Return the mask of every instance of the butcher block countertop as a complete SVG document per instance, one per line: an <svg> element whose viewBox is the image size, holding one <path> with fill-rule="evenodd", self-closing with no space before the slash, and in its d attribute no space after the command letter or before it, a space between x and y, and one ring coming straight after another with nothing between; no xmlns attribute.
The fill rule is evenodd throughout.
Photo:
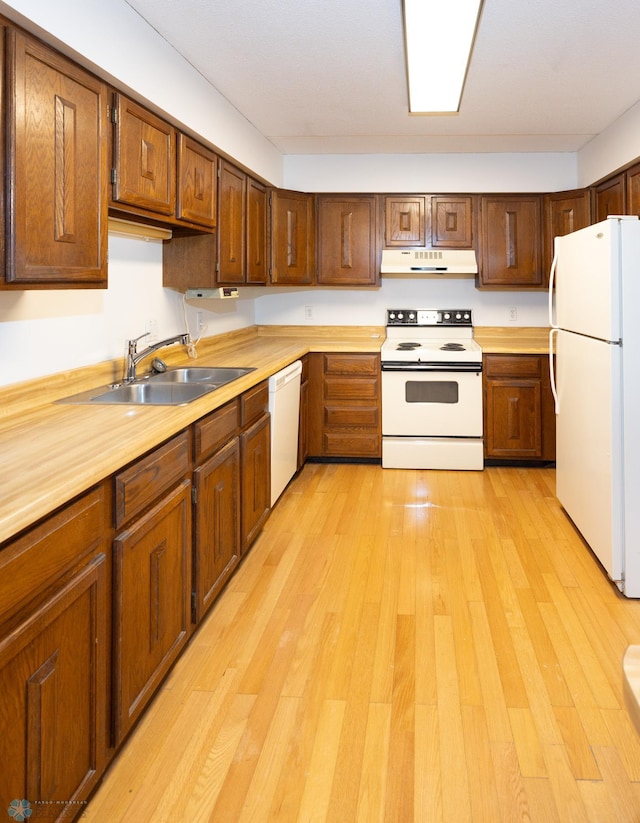
<svg viewBox="0 0 640 823"><path fill-rule="evenodd" d="M18 384L0 389L0 453L2 460L0 479L0 542L6 540L204 416L309 352L378 352L386 334L384 327L257 326L203 340L198 346L198 359L190 360L182 346L170 346L157 353L168 365L223 366L254 367L254 371L223 387L184 406L84 405L59 405L54 401L82 391L119 381L123 372L122 360L111 361ZM547 353L547 331L541 329L479 327L475 337L486 352ZM140 363L139 374L143 374L149 369L150 359Z"/></svg>

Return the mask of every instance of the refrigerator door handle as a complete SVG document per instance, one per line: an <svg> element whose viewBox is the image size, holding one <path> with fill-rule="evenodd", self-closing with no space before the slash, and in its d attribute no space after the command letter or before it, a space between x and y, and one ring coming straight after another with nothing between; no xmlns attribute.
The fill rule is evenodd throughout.
<svg viewBox="0 0 640 823"><path fill-rule="evenodd" d="M560 411L559 397L558 395L555 375L554 352L554 345L559 329L557 328L551 328L549 335L549 362L550 384L555 406L555 414L558 415Z"/></svg>
<svg viewBox="0 0 640 823"><path fill-rule="evenodd" d="M553 297L555 282L555 278L558 256L557 248L554 242L554 254L550 270L549 283L548 308L549 316L549 326L555 329L555 325L553 317Z"/></svg>

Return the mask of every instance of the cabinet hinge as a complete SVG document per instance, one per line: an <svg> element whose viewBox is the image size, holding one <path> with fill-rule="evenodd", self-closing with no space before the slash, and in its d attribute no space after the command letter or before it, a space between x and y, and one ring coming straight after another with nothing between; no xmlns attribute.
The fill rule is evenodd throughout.
<svg viewBox="0 0 640 823"><path fill-rule="evenodd" d="M192 503L194 506L197 505L197 489L196 487L192 487L191 491Z"/></svg>
<svg viewBox="0 0 640 823"><path fill-rule="evenodd" d="M113 125L117 124L118 120L118 115L116 106L112 106L110 112L110 119Z"/></svg>
<svg viewBox="0 0 640 823"><path fill-rule="evenodd" d="M191 606L192 614L195 615L196 611L196 592L192 590L191 597Z"/></svg>
<svg viewBox="0 0 640 823"><path fill-rule="evenodd" d="M111 170L111 183L116 185L117 181L117 171L114 167Z"/></svg>

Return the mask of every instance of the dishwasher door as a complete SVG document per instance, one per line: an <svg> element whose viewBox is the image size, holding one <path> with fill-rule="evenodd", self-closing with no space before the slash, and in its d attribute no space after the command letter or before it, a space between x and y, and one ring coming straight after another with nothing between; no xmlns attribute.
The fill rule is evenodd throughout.
<svg viewBox="0 0 640 823"><path fill-rule="evenodd" d="M300 390L302 363L298 360L272 376L268 381L269 391L269 410L271 417L271 505L274 505L297 470Z"/></svg>

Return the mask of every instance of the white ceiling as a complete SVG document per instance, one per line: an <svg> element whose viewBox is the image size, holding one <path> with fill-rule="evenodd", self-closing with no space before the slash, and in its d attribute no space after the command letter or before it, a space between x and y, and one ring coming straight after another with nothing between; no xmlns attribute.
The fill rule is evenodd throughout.
<svg viewBox="0 0 640 823"><path fill-rule="evenodd" d="M640 99L640 0L485 0L459 114L455 115L408 115L401 0L127 0L131 5L284 154L578 151ZM425 38L425 49L438 34L435 30Z"/></svg>

